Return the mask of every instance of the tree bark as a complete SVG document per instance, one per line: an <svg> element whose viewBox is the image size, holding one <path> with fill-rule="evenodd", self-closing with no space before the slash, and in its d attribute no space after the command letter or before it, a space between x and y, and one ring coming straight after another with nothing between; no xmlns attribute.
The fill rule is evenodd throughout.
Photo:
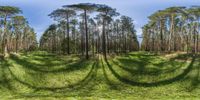
<svg viewBox="0 0 200 100"><path fill-rule="evenodd" d="M103 22L102 35L102 45L104 58L107 59L106 50L106 45L105 32L105 19L103 17Z"/></svg>
<svg viewBox="0 0 200 100"><path fill-rule="evenodd" d="M70 46L69 41L69 17L67 13L67 54L70 54L70 49L69 44Z"/></svg>
<svg viewBox="0 0 200 100"><path fill-rule="evenodd" d="M85 24L85 28L86 42L86 59L89 59L88 50L88 34L87 21L87 12L88 11L84 10Z"/></svg>

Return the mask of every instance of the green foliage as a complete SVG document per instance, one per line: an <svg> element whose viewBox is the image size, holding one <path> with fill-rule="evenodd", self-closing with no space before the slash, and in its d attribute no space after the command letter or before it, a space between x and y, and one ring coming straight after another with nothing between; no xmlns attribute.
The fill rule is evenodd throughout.
<svg viewBox="0 0 200 100"><path fill-rule="evenodd" d="M14 52L22 51L26 51L33 50L36 46L37 48L36 34L33 29L29 26L27 21L26 18L25 19L23 15L17 15L23 12L20 9L20 8L12 6L0 6L0 32L1 34L0 43L2 46L1 50L4 54L5 58L7 54L7 53Z"/></svg>
<svg viewBox="0 0 200 100"><path fill-rule="evenodd" d="M199 25L200 15L199 10L200 12L200 7L198 6L193 6L188 8L184 7L173 6L175 7L170 7L163 10L159 10L154 13L147 18L149 18L149 22L143 28L143 38L141 48L144 50L149 51L160 52L164 52L169 51L167 52L176 51L184 51L191 52L195 53L199 51L199 39L198 41L199 33L199 28L198 30ZM185 48L186 45L186 50Z"/></svg>
<svg viewBox="0 0 200 100"><path fill-rule="evenodd" d="M5 17L14 15L19 13L23 13L22 12L18 7L8 6L0 6L0 13L3 14L1 15Z"/></svg>

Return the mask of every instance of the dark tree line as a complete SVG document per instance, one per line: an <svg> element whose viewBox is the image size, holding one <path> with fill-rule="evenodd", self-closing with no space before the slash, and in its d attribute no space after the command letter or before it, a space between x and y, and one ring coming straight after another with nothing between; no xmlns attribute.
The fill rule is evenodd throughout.
<svg viewBox="0 0 200 100"><path fill-rule="evenodd" d="M200 7L198 6L193 6L189 8L183 7L173 7L167 8L163 10L160 10L154 13L150 16L149 17L149 23L144 26L143 29L143 36L142 47L141 45L142 50L157 52L169 52L184 51L196 53L200 51L199 40L199 31L200 11Z"/></svg>
<svg viewBox="0 0 200 100"><path fill-rule="evenodd" d="M45 31L40 40L40 49L55 53L74 54L80 54L85 55L86 59L88 59L90 55L94 55L97 53L103 53L104 57L106 58L107 53L125 53L138 50L139 48L139 44L137 40L136 33L134 26L133 21L130 17L126 16L122 16L117 18L113 18L120 15L115 9L110 7L106 5L95 4L85 3L79 3L81 4L66 5L59 9L54 10L49 16L54 19L56 23L49 26L49 28ZM93 17L89 17L91 13L93 13Z"/></svg>

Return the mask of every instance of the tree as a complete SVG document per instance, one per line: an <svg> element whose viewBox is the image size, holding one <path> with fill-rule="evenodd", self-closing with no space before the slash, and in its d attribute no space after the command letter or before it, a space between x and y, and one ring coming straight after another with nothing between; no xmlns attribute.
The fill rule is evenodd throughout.
<svg viewBox="0 0 200 100"><path fill-rule="evenodd" d="M7 24L8 18L10 18L15 15L22 12L19 8L10 6L0 6L0 8L1 18L5 19L3 21L4 24L3 25L4 29L3 34L3 44L2 48L3 46L3 51L4 57L7 57L8 55L7 45L8 41L7 34Z"/></svg>
<svg viewBox="0 0 200 100"><path fill-rule="evenodd" d="M185 7L170 7L164 10L165 12L165 14L166 12L169 17L170 15L170 30L169 45L170 45L168 50L171 51L172 49L171 48L173 47L173 51L176 51L176 43L175 42L176 38L175 34L176 36L175 29L175 18L179 15L177 14L183 13L183 9L185 9Z"/></svg>
<svg viewBox="0 0 200 100"><path fill-rule="evenodd" d="M16 48L16 54L18 52L19 42L20 37L21 38L23 31L24 28L26 23L26 19L22 16L14 16L13 19L13 23L15 30L16 41L16 45L15 50Z"/></svg>
<svg viewBox="0 0 200 100"><path fill-rule="evenodd" d="M200 7L198 6L194 6L189 9L187 11L191 20L191 23L193 23L192 26L193 24L192 28L193 26L193 40L194 41L193 44L194 42L193 46L194 44L193 49L194 53L197 53L198 49L198 47L199 43L198 45L199 40L198 42L199 38L199 27L200 13Z"/></svg>
<svg viewBox="0 0 200 100"><path fill-rule="evenodd" d="M73 37L72 41L73 39L74 49L73 50L75 54L77 52L77 48L76 37L76 27L78 23L78 20L77 19L73 19L73 21L72 19L70 23L72 24L72 39Z"/></svg>
<svg viewBox="0 0 200 100"><path fill-rule="evenodd" d="M106 19L108 19L114 16L118 16L119 14L120 13L116 12L116 9L114 9L106 5L98 5L98 7L97 11L101 13L98 15L102 17L102 28L103 26L102 31L102 45L104 58L107 59L106 50L106 42L105 31L105 27Z"/></svg>
<svg viewBox="0 0 200 100"><path fill-rule="evenodd" d="M70 45L69 40L70 42L69 33L69 25L70 23L69 18L74 17L76 15L75 11L67 8L65 9L59 9L55 10L50 14L49 15L52 19L53 17L55 21L56 20L60 21L64 19L65 21L66 19L67 25L67 54L70 54Z"/></svg>
<svg viewBox="0 0 200 100"><path fill-rule="evenodd" d="M199 48L199 23L200 15L199 10L200 12L200 7L196 6L194 8L194 6L189 8L181 7L171 7L160 11L160 10L156 12L149 17L149 23L143 27L143 37L142 48L145 50L157 51L160 49L159 48L165 51L171 52L172 51L185 51L190 52L197 53Z"/></svg>
<svg viewBox="0 0 200 100"><path fill-rule="evenodd" d="M165 22L167 15L168 14L164 11L160 10L157 12L156 12L150 16L149 17L150 20L155 22L157 24L159 32L160 38L160 50L161 52L164 51L164 41L163 36L164 32L165 28L164 30L165 26Z"/></svg>
<svg viewBox="0 0 200 100"><path fill-rule="evenodd" d="M80 3L80 4L66 5L62 7L67 7L77 9L75 10L80 10L84 11L84 18L85 24L84 22L85 26L85 34L86 36L85 35L86 39L86 59L89 59L88 50L89 52L88 39L88 33L87 18L87 13L90 12L94 11L96 8L97 7L96 4L86 3Z"/></svg>
<svg viewBox="0 0 200 100"><path fill-rule="evenodd" d="M70 47L70 51L71 50L75 51L70 53L78 54L82 54L82 55L86 54L86 59L90 58L89 57L89 51L94 56L96 50L96 53L103 53L105 58L106 58L106 54L109 54L117 52L121 52L125 49L126 52L136 50L138 50L138 43L135 29L134 28L133 21L130 17L126 16L125 15L124 20L120 19L119 19L115 21L112 17L120 15L115 11L117 10L106 5L99 4L81 3L82 4L67 5L63 6L64 8L71 9L79 11L83 11L84 12L79 14L79 17L75 17L70 20L69 28L72 29L69 31L71 37L69 43ZM52 51L52 47L56 47L56 51L63 51L63 48L68 48L63 45L67 42L63 37L63 33L65 32L65 28L67 25L66 19L60 16L64 14L53 14L54 16L53 18L59 22L55 24L57 27L53 33L53 37L51 32L47 29L42 36L40 40L40 45L41 49L48 51ZM97 16L93 18L90 18L88 13L94 12L95 11ZM51 41L55 39L55 43ZM122 28L123 29L125 30L122 32ZM123 36L122 37L122 33L125 35ZM76 19L79 18L83 20ZM53 46L56 45L58 46Z"/></svg>

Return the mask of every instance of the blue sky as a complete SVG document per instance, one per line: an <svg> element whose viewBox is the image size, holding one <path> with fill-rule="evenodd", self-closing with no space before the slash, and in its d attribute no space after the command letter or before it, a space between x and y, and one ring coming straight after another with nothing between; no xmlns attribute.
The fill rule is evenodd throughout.
<svg viewBox="0 0 200 100"><path fill-rule="evenodd" d="M200 0L0 0L0 5L4 5L15 6L20 7L23 11L23 15L28 19L29 23L35 30L37 34L37 38L39 39L42 34L47 27L51 24L55 22L47 16L50 13L54 10L63 6L64 5L79 3L92 3L105 4L117 9L117 10L121 15L125 15L130 17L134 19L135 29L137 30L137 34L141 36L141 27L148 22L148 18L147 17L157 10L161 10L172 6L184 6L188 7L194 5L200 5Z"/></svg>

